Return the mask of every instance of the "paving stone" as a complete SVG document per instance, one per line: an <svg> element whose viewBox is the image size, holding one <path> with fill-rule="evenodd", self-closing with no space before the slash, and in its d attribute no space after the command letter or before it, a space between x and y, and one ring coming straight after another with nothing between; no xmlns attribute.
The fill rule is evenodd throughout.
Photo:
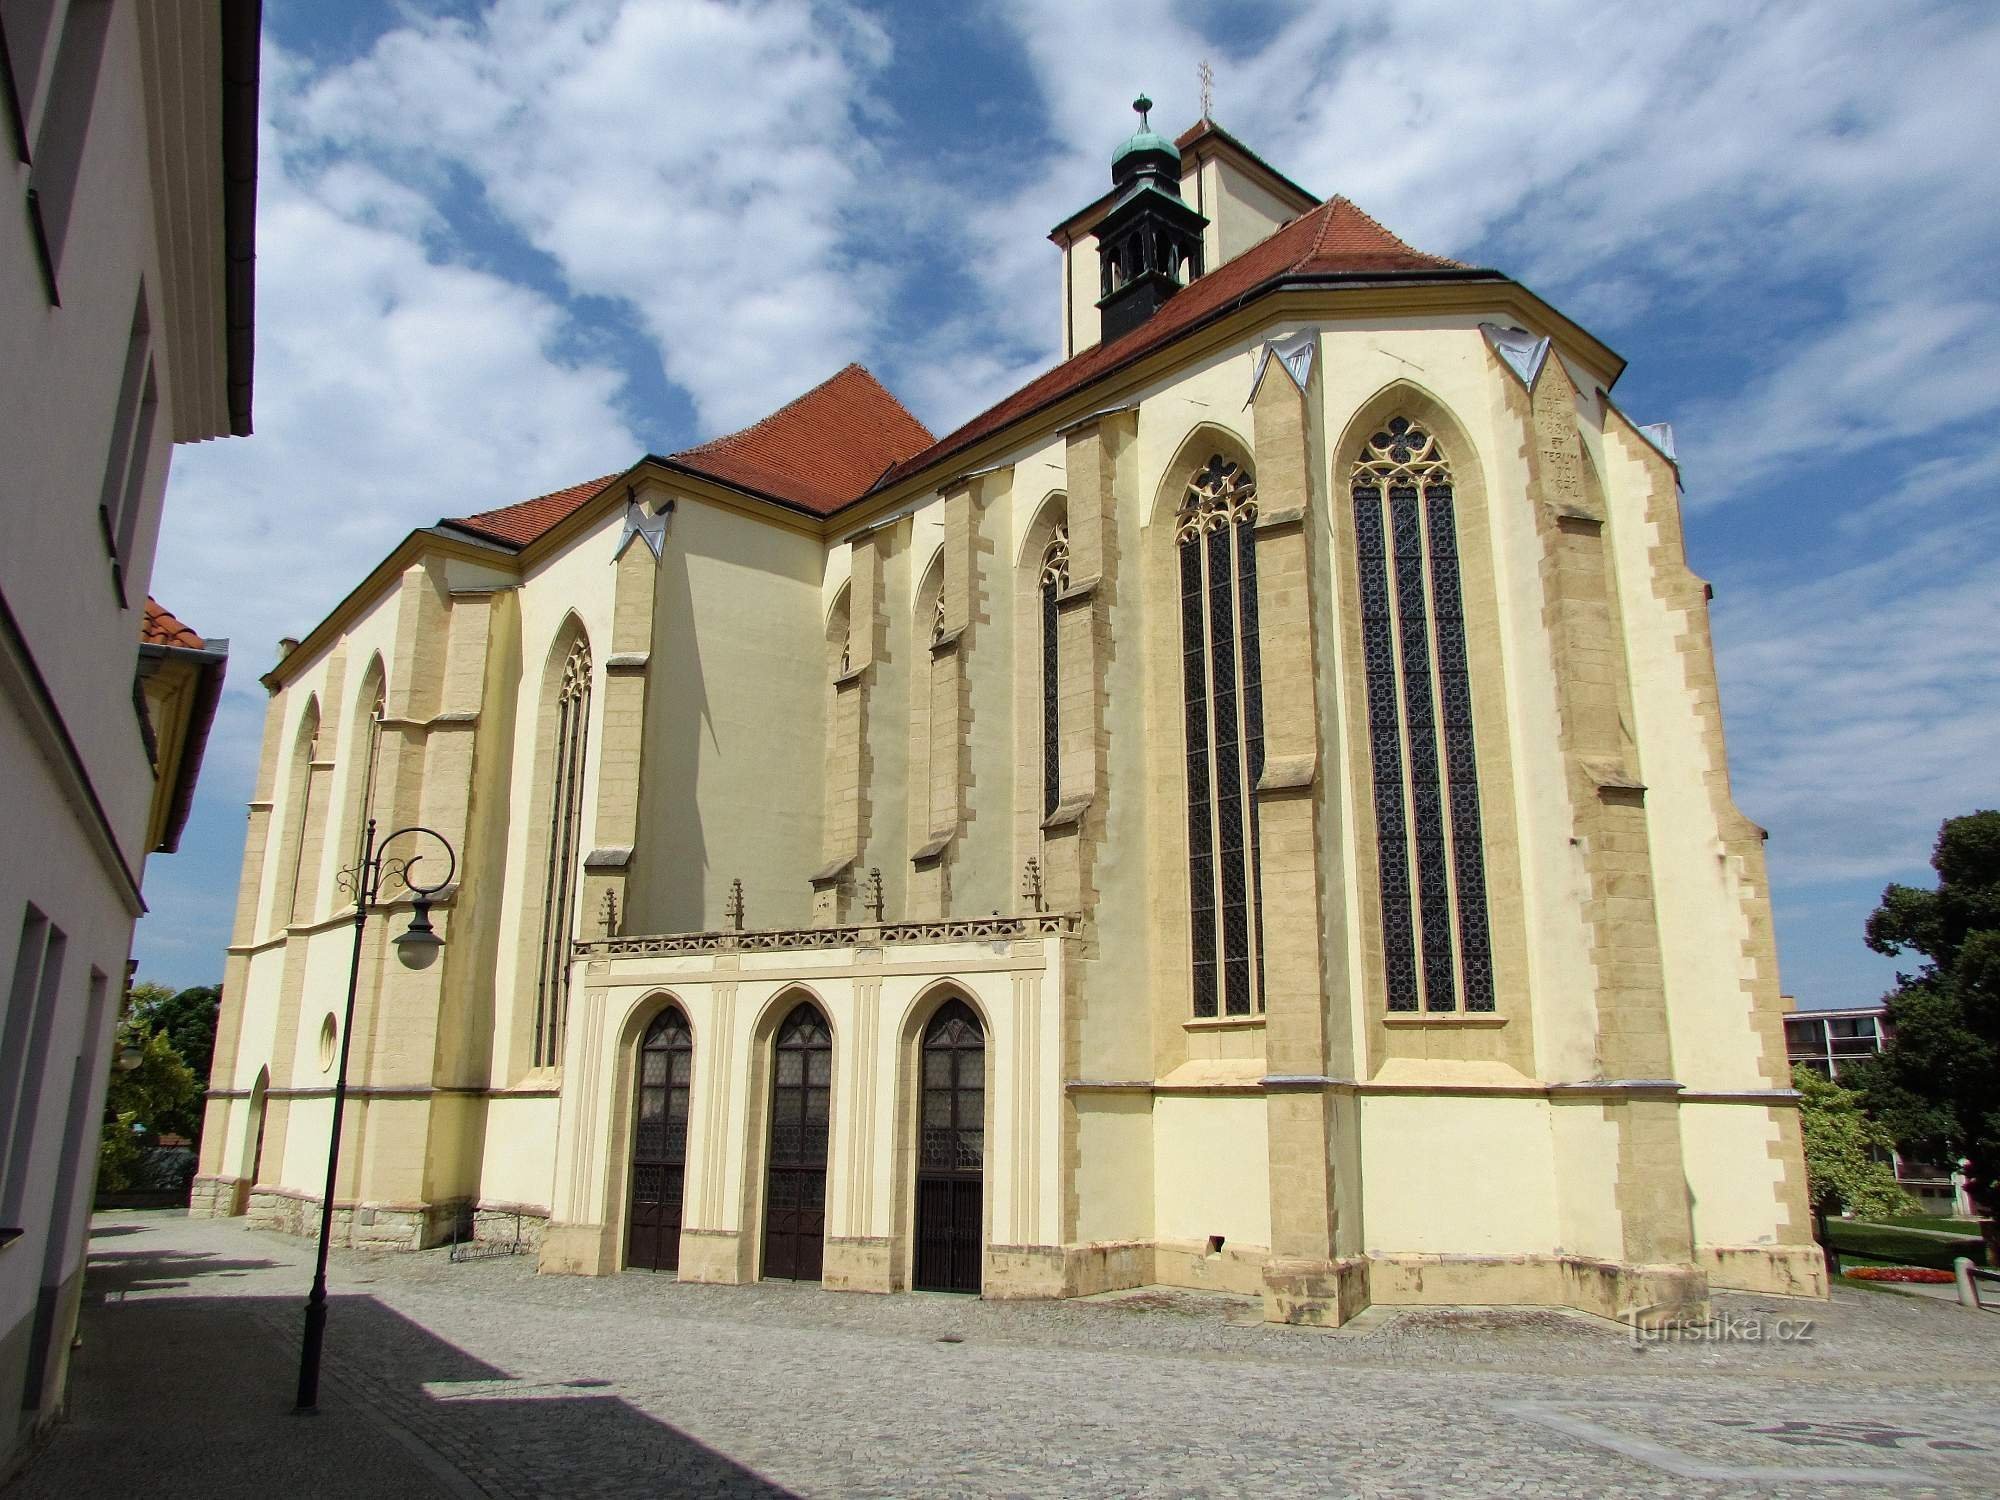
<svg viewBox="0 0 2000 1500"><path fill-rule="evenodd" d="M1154 1288L1069 1302L997 1303L935 1295L867 1296L792 1285L688 1286L644 1273L601 1279L538 1276L529 1257L452 1263L446 1253L335 1252L322 1414L306 1426L284 1417L311 1247L237 1222L125 1213L98 1217L75 1399L80 1414L6 1498L126 1492L105 1483L104 1423L142 1449L156 1426L179 1424L145 1490L151 1496L252 1494L1145 1496L1272 1495L1796 1496L1837 1484L1841 1496L1987 1496L2000 1492L2000 1318L1937 1303L1841 1289L1830 1304L1719 1295L1717 1313L1739 1337L1634 1342L1629 1331L1584 1315L1529 1308L1381 1309L1351 1333L1282 1328L1254 1321L1255 1299ZM254 1401L173 1404L189 1374L242 1365L279 1389ZM113 1363L93 1358L93 1347L155 1338L171 1318L174 1344ZM1777 1339L1778 1320L1811 1320L1810 1338ZM343 1487L313 1489L313 1466L332 1463Z"/></svg>

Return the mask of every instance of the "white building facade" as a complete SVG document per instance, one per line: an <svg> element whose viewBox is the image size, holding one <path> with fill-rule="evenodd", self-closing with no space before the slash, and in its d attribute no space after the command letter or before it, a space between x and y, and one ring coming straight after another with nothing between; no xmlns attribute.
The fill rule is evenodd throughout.
<svg viewBox="0 0 2000 1500"><path fill-rule="evenodd" d="M190 1L10 0L0 8L0 75L11 204L0 217L0 512L0 759L9 779L0 822L0 980L5 982L0 1078L0 1473L32 1432L59 1410L80 1282L111 1038L121 1006L146 854L175 845L226 649L146 606L171 446L249 430L252 236L256 155L257 5Z"/></svg>

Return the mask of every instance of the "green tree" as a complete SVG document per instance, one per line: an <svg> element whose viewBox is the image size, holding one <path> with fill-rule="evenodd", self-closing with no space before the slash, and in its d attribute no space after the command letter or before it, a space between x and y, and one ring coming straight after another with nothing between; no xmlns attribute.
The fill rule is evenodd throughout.
<svg viewBox="0 0 2000 1500"><path fill-rule="evenodd" d="M205 1086L209 1076L221 996L220 986L197 986L174 991L162 985L144 982L132 986L129 1014L151 1031L163 1032L200 1083Z"/></svg>
<svg viewBox="0 0 2000 1500"><path fill-rule="evenodd" d="M149 1030L129 1016L119 1027L113 1050L114 1064L107 1093L98 1182L100 1191L120 1191L130 1187L144 1149L155 1144L163 1130L174 1130L200 1092L200 1085L164 1032ZM138 1049L138 1065L128 1070L117 1066L117 1059L127 1046Z"/></svg>
<svg viewBox="0 0 2000 1500"><path fill-rule="evenodd" d="M1801 1095L1801 1116L1810 1196L1816 1217L1847 1211L1861 1218L1877 1219L1916 1212L1917 1206L1898 1184L1891 1164L1881 1158L1894 1144L1889 1131L1866 1114L1863 1096L1801 1064L1793 1069L1794 1086Z"/></svg>
<svg viewBox="0 0 2000 1500"><path fill-rule="evenodd" d="M1993 1218L2000 1191L2000 811L1982 810L1943 822L1931 861L1939 879L1935 890L1891 884L1867 924L1867 945L1885 955L1915 954L1925 961L1914 974L1898 974L1897 988L1885 997L1893 1038L1882 1054L1856 1076L1870 1109L1907 1153L1932 1161L1964 1161L1969 1189L1980 1207L1989 1262L2000 1264L2000 1230Z"/></svg>

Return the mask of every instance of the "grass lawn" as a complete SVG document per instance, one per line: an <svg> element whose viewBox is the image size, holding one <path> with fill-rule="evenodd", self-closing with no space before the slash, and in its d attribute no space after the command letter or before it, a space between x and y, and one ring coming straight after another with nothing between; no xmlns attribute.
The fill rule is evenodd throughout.
<svg viewBox="0 0 2000 1500"><path fill-rule="evenodd" d="M1956 1257L1965 1256L1984 1264L1984 1245L1976 1233L1952 1240L1927 1234L1910 1233L1892 1224L1861 1222L1834 1218L1827 1220L1827 1235L1844 1264L1887 1264L1931 1267L1949 1272Z"/></svg>
<svg viewBox="0 0 2000 1500"><path fill-rule="evenodd" d="M1902 1227L1940 1231L1955 1231L1963 1234L1976 1236L1979 1231L1976 1221L1948 1217L1915 1215L1917 1216L1897 1216L1869 1222L1874 1222Z"/></svg>

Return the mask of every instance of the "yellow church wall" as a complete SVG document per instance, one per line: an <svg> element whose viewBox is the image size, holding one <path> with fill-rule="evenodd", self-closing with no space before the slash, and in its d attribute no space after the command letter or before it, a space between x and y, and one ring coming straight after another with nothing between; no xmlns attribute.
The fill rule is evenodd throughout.
<svg viewBox="0 0 2000 1500"><path fill-rule="evenodd" d="M1654 484L1671 484L1664 462L1614 416L1602 436L1603 466L1614 515L1613 538L1626 610L1635 714L1641 751L1670 1013L1676 1076L1693 1089L1754 1089L1769 1086L1760 1066L1762 1050L1743 985L1745 922L1716 819L1711 780L1727 773L1714 765L1682 662L1691 622L1666 609L1656 596L1655 569L1673 569L1676 584L1699 589L1679 556L1678 538L1665 541L1645 511Z"/></svg>
<svg viewBox="0 0 2000 1500"><path fill-rule="evenodd" d="M1156 1198L1154 1177L1153 1102L1148 1092L1090 1094L1077 1099L1076 1238L1081 1243L1125 1243L1155 1238L1154 1206Z"/></svg>
<svg viewBox="0 0 2000 1500"><path fill-rule="evenodd" d="M1111 783L1103 848L1098 855L1096 921L1102 953L1120 956L1092 971L1096 983L1084 1013L1082 1077L1113 1080L1164 1077L1193 1057L1262 1058L1262 1018L1218 1024L1193 1018L1187 924L1187 828L1184 735L1180 702L1180 621L1173 532L1188 477L1217 450L1247 457L1254 449L1253 412L1246 406L1255 344L1229 347L1136 394L1138 419L1118 511L1118 585L1111 613L1106 723ZM1268 1210L1262 1237L1243 1242L1268 1246Z"/></svg>
<svg viewBox="0 0 2000 1500"><path fill-rule="evenodd" d="M515 748L507 797L507 843L497 865L490 850L479 857L485 871L499 873L499 881L482 886L476 899L500 904L499 922L515 939L498 943L491 982L494 999L490 1083L497 1088L515 1085L531 1072L535 974L544 874L533 854L546 839L548 788L538 785L535 748L541 743L548 714L545 690L559 638L573 614L589 642L593 679L587 744L602 746L605 662L611 653L613 553L623 528L623 513L614 509L525 575L514 596L518 626L517 689L511 724L495 722L495 731L511 735ZM592 849L597 796L597 755L586 754L578 843L582 854ZM577 911L579 931L595 931L598 913Z"/></svg>
<svg viewBox="0 0 2000 1500"><path fill-rule="evenodd" d="M1439 1094L1364 1097L1360 1109L1366 1244L1370 1255L1428 1254L1511 1255L1555 1253L1556 1193L1548 1103L1540 1099L1457 1097Z"/></svg>
<svg viewBox="0 0 2000 1500"><path fill-rule="evenodd" d="M1189 183L1183 182L1183 195L1211 220L1204 234L1205 270L1210 271L1248 250L1299 215L1297 209L1218 156L1203 163L1199 185L1191 195Z"/></svg>
<svg viewBox="0 0 2000 1500"><path fill-rule="evenodd" d="M1066 327L1065 356L1081 353L1101 342L1101 315L1097 306L1102 280L1097 236L1087 233L1077 237L1072 244L1063 250L1064 316Z"/></svg>
<svg viewBox="0 0 2000 1500"><path fill-rule="evenodd" d="M1697 1244L1730 1246L1771 1245L1778 1244L1778 1188L1782 1178L1782 1165L1772 1158L1769 1148L1780 1139L1771 1108L1747 1103L1682 1103L1680 1120Z"/></svg>
<svg viewBox="0 0 2000 1500"><path fill-rule="evenodd" d="M914 710L913 676L920 659L927 664L929 621L918 636L914 597L931 554L913 555L913 524L907 517L871 533L868 543L881 553L882 603L873 627L877 644L866 685L863 755L864 840L853 872L856 912L865 910L870 871L880 870L885 912L894 914L906 910L912 840L909 797L915 769L910 763Z"/></svg>
<svg viewBox="0 0 2000 1500"><path fill-rule="evenodd" d="M1268 1160L1268 1126L1265 1100L1256 1096L1162 1094L1153 1099L1154 1226L1158 1242L1171 1250L1159 1269L1171 1275L1189 1249L1205 1250L1211 1236L1223 1236L1225 1251L1268 1250L1271 1238Z"/></svg>
<svg viewBox="0 0 2000 1500"><path fill-rule="evenodd" d="M519 1205L547 1211L552 1195L559 1100L552 1091L529 1093L495 1092L484 1100L483 1140L479 1151L479 1198L482 1203Z"/></svg>
<svg viewBox="0 0 2000 1500"><path fill-rule="evenodd" d="M1039 639L1034 622L1017 617L1013 550L1007 545L1015 503L1010 476L996 475L984 481L973 500L970 615L962 658L970 716L963 762L970 774L963 791L964 821L949 857L950 911L978 915L1019 910L1025 854L1017 851L1015 820L1017 727L1015 685L1016 653Z"/></svg>
<svg viewBox="0 0 2000 1500"><path fill-rule="evenodd" d="M815 539L700 500L677 498L659 567L646 711L638 834L625 930L659 932L721 928L732 880L742 880L748 922L760 926L804 926L810 914L809 875L819 863L821 799L808 793L824 769L825 732L821 653L810 647L819 641L824 550ZM584 913L583 933L598 932L597 913Z"/></svg>
<svg viewBox="0 0 2000 1500"><path fill-rule="evenodd" d="M1609 1110L1599 1099L1560 1103L1549 1110L1558 1217L1555 1231L1559 1249L1567 1254L1615 1262L1624 1256L1624 1230L1618 1202L1619 1129Z"/></svg>

